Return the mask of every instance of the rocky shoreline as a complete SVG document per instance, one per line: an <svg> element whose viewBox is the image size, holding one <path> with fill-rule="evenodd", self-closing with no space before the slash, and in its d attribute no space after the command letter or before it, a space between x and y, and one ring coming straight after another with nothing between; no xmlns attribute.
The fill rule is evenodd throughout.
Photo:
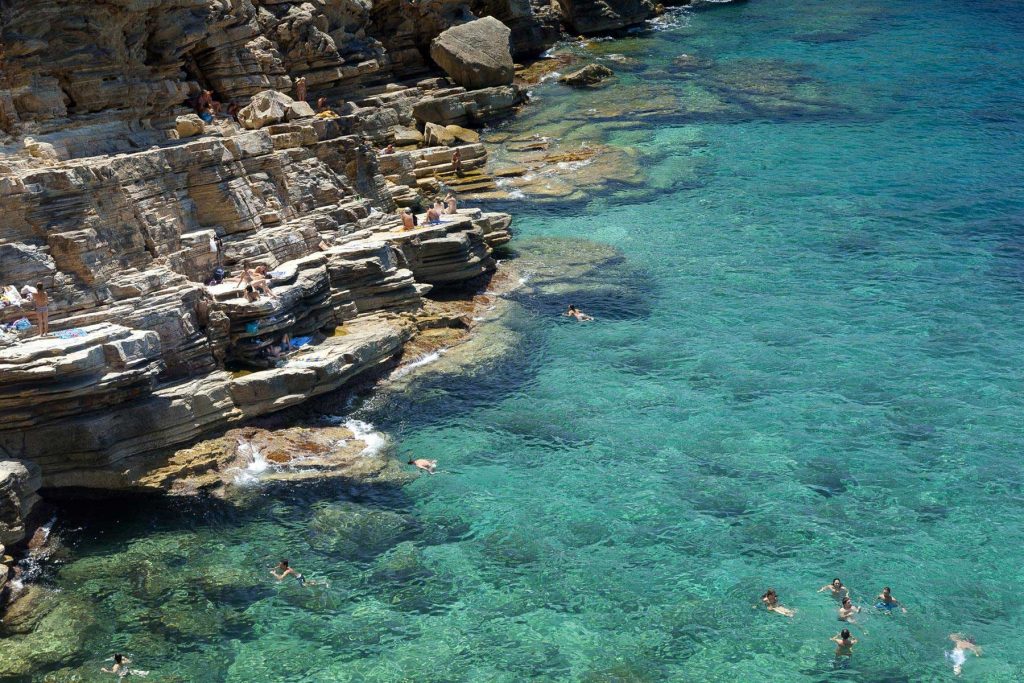
<svg viewBox="0 0 1024 683"><path fill-rule="evenodd" d="M0 348L0 544L22 550L41 519L39 504L47 495L102 495L130 492L186 493L215 490L277 437L245 425L394 366L396 358L462 337L496 268L494 254L511 239L511 215L464 207L431 226L421 209L447 190L467 198L500 199L495 175L518 176L516 170L489 172L489 151L476 130L512 114L526 102L530 73L512 62L534 58L567 35L615 32L640 24L663 10L647 0L542 3L383 2L372 7L333 0L309 2L162 0L123 3L114 11L87 3L43 2L4 10L0 93L0 285L42 282L50 300L51 335L5 334ZM317 437L303 441L314 456L299 470L368 479L382 475L382 464L359 464L359 436L340 426L326 438L352 445L331 450ZM237 278L244 264L266 266L274 296L247 301L238 284L205 285L218 267ZM242 111L201 119L190 105L206 90ZM262 364L264 350L286 334L308 342L287 357ZM0 324L33 317L25 303L0 307ZM406 206L420 211L419 226L404 230L397 211ZM576 156L528 159L530 169L576 160ZM312 100L327 99L318 114L304 100Z"/></svg>

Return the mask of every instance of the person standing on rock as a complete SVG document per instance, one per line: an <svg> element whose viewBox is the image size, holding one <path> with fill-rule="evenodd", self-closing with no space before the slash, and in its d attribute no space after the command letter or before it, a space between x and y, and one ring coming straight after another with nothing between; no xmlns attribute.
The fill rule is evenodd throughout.
<svg viewBox="0 0 1024 683"><path fill-rule="evenodd" d="M451 163L457 176L461 177L463 173L461 154L460 149L455 149L452 155L451 159Z"/></svg>
<svg viewBox="0 0 1024 683"><path fill-rule="evenodd" d="M36 292L32 293L32 299L35 309L40 336L46 336L49 332L49 300L48 296L44 290L42 282L37 282L35 288Z"/></svg>
<svg viewBox="0 0 1024 683"><path fill-rule="evenodd" d="M307 98L307 85L305 76L300 76L295 83L295 89L296 101L305 102Z"/></svg>

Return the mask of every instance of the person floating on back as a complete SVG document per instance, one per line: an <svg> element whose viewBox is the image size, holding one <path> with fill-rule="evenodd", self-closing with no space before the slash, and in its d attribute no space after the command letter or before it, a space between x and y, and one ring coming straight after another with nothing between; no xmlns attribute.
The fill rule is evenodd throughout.
<svg viewBox="0 0 1024 683"><path fill-rule="evenodd" d="M437 464L437 460L419 459L408 460L408 464L412 465L430 474L435 474Z"/></svg>
<svg viewBox="0 0 1024 683"><path fill-rule="evenodd" d="M49 309L48 311L49 300L48 296L44 290L42 282L37 282L35 288L35 292L32 293L32 299L35 310L40 336L46 336L49 332Z"/></svg>
<svg viewBox="0 0 1024 683"><path fill-rule="evenodd" d="M953 670L955 675L961 675L963 666L966 660L966 652L971 651L976 656L981 656L981 648L975 644L973 639L958 633L949 634L949 638L954 644L954 648L945 653L947 660L953 664Z"/></svg>
<svg viewBox="0 0 1024 683"><path fill-rule="evenodd" d="M890 612L898 608L904 613L908 611L892 596L890 587L886 586L877 598L878 601L875 606L876 608Z"/></svg>
<svg viewBox="0 0 1024 683"><path fill-rule="evenodd" d="M784 607L779 603L777 593L773 588L769 588L761 598L767 609L769 611L785 616L790 617L794 616L795 612L794 610Z"/></svg>
<svg viewBox="0 0 1024 683"><path fill-rule="evenodd" d="M569 304L568 309L562 314L565 316L574 318L579 321L594 321L593 317L584 313L576 308L574 304Z"/></svg>

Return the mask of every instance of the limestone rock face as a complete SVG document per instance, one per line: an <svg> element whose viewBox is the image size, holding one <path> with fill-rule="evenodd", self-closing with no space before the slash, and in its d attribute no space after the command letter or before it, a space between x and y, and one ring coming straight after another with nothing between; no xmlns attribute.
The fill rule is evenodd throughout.
<svg viewBox="0 0 1024 683"><path fill-rule="evenodd" d="M492 17L486 17L447 29L434 39L430 48L431 58L460 85L470 89L476 89L511 84L514 77L514 67L509 44L511 32L503 23Z"/></svg>
<svg viewBox="0 0 1024 683"><path fill-rule="evenodd" d="M0 89L0 285L42 282L50 298L51 336L0 334L0 460L17 462L0 480L0 543L15 539L38 488L167 489L175 475L152 478L183 447L341 386L390 362L416 334L425 296L435 287L454 288L494 270L493 249L509 240L510 216L465 210L437 225L402 232L396 207L420 205L442 187L494 187L486 168L487 152L471 129L524 103L523 90L506 84L469 91L438 75L406 78L425 67L421 53L442 30L475 19L463 0L432 0L414 5L393 0L129 0L98 4L84 0L38 0L29 11L8 12L0 26L4 57ZM203 89L240 114L204 124L190 106ZM240 277L244 267L266 266L269 294L246 299ZM309 97L329 96L333 112L322 114L285 94L299 76L305 77ZM539 14L532 6L494 1L494 7L517 17L525 32ZM303 348L279 359L270 354L286 335L304 340ZM25 316L29 309L19 303L0 308L0 324ZM500 60L511 78L508 29L495 20L503 39ZM459 142L463 175L455 174L448 145ZM380 157L377 151L393 140L404 149ZM428 141L417 131L429 123L438 126Z"/></svg>
<svg viewBox="0 0 1024 683"><path fill-rule="evenodd" d="M430 122L425 123L424 136L425 141L428 146L448 146L454 143L456 139L454 135L444 126Z"/></svg>
<svg viewBox="0 0 1024 683"><path fill-rule="evenodd" d="M26 531L25 522L40 498L36 493L41 484L40 468L33 463L14 460L0 460L0 546L14 544L24 539Z"/></svg>
<svg viewBox="0 0 1024 683"><path fill-rule="evenodd" d="M598 84L614 75L611 69L599 64L590 64L578 70L560 77L558 82L575 87L581 87L592 86Z"/></svg>
<svg viewBox="0 0 1024 683"><path fill-rule="evenodd" d="M648 0L556 0L558 9L563 21L571 27L574 32L582 34L590 34L617 30L640 24L657 14L656 4Z"/></svg>

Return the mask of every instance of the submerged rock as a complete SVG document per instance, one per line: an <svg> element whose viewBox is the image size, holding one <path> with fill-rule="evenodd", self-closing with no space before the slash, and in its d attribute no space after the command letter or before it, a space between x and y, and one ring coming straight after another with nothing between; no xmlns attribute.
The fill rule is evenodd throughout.
<svg viewBox="0 0 1024 683"><path fill-rule="evenodd" d="M558 79L560 83L576 87L583 87L596 85L614 76L614 72L609 68L599 64L590 64L577 71L564 75Z"/></svg>

